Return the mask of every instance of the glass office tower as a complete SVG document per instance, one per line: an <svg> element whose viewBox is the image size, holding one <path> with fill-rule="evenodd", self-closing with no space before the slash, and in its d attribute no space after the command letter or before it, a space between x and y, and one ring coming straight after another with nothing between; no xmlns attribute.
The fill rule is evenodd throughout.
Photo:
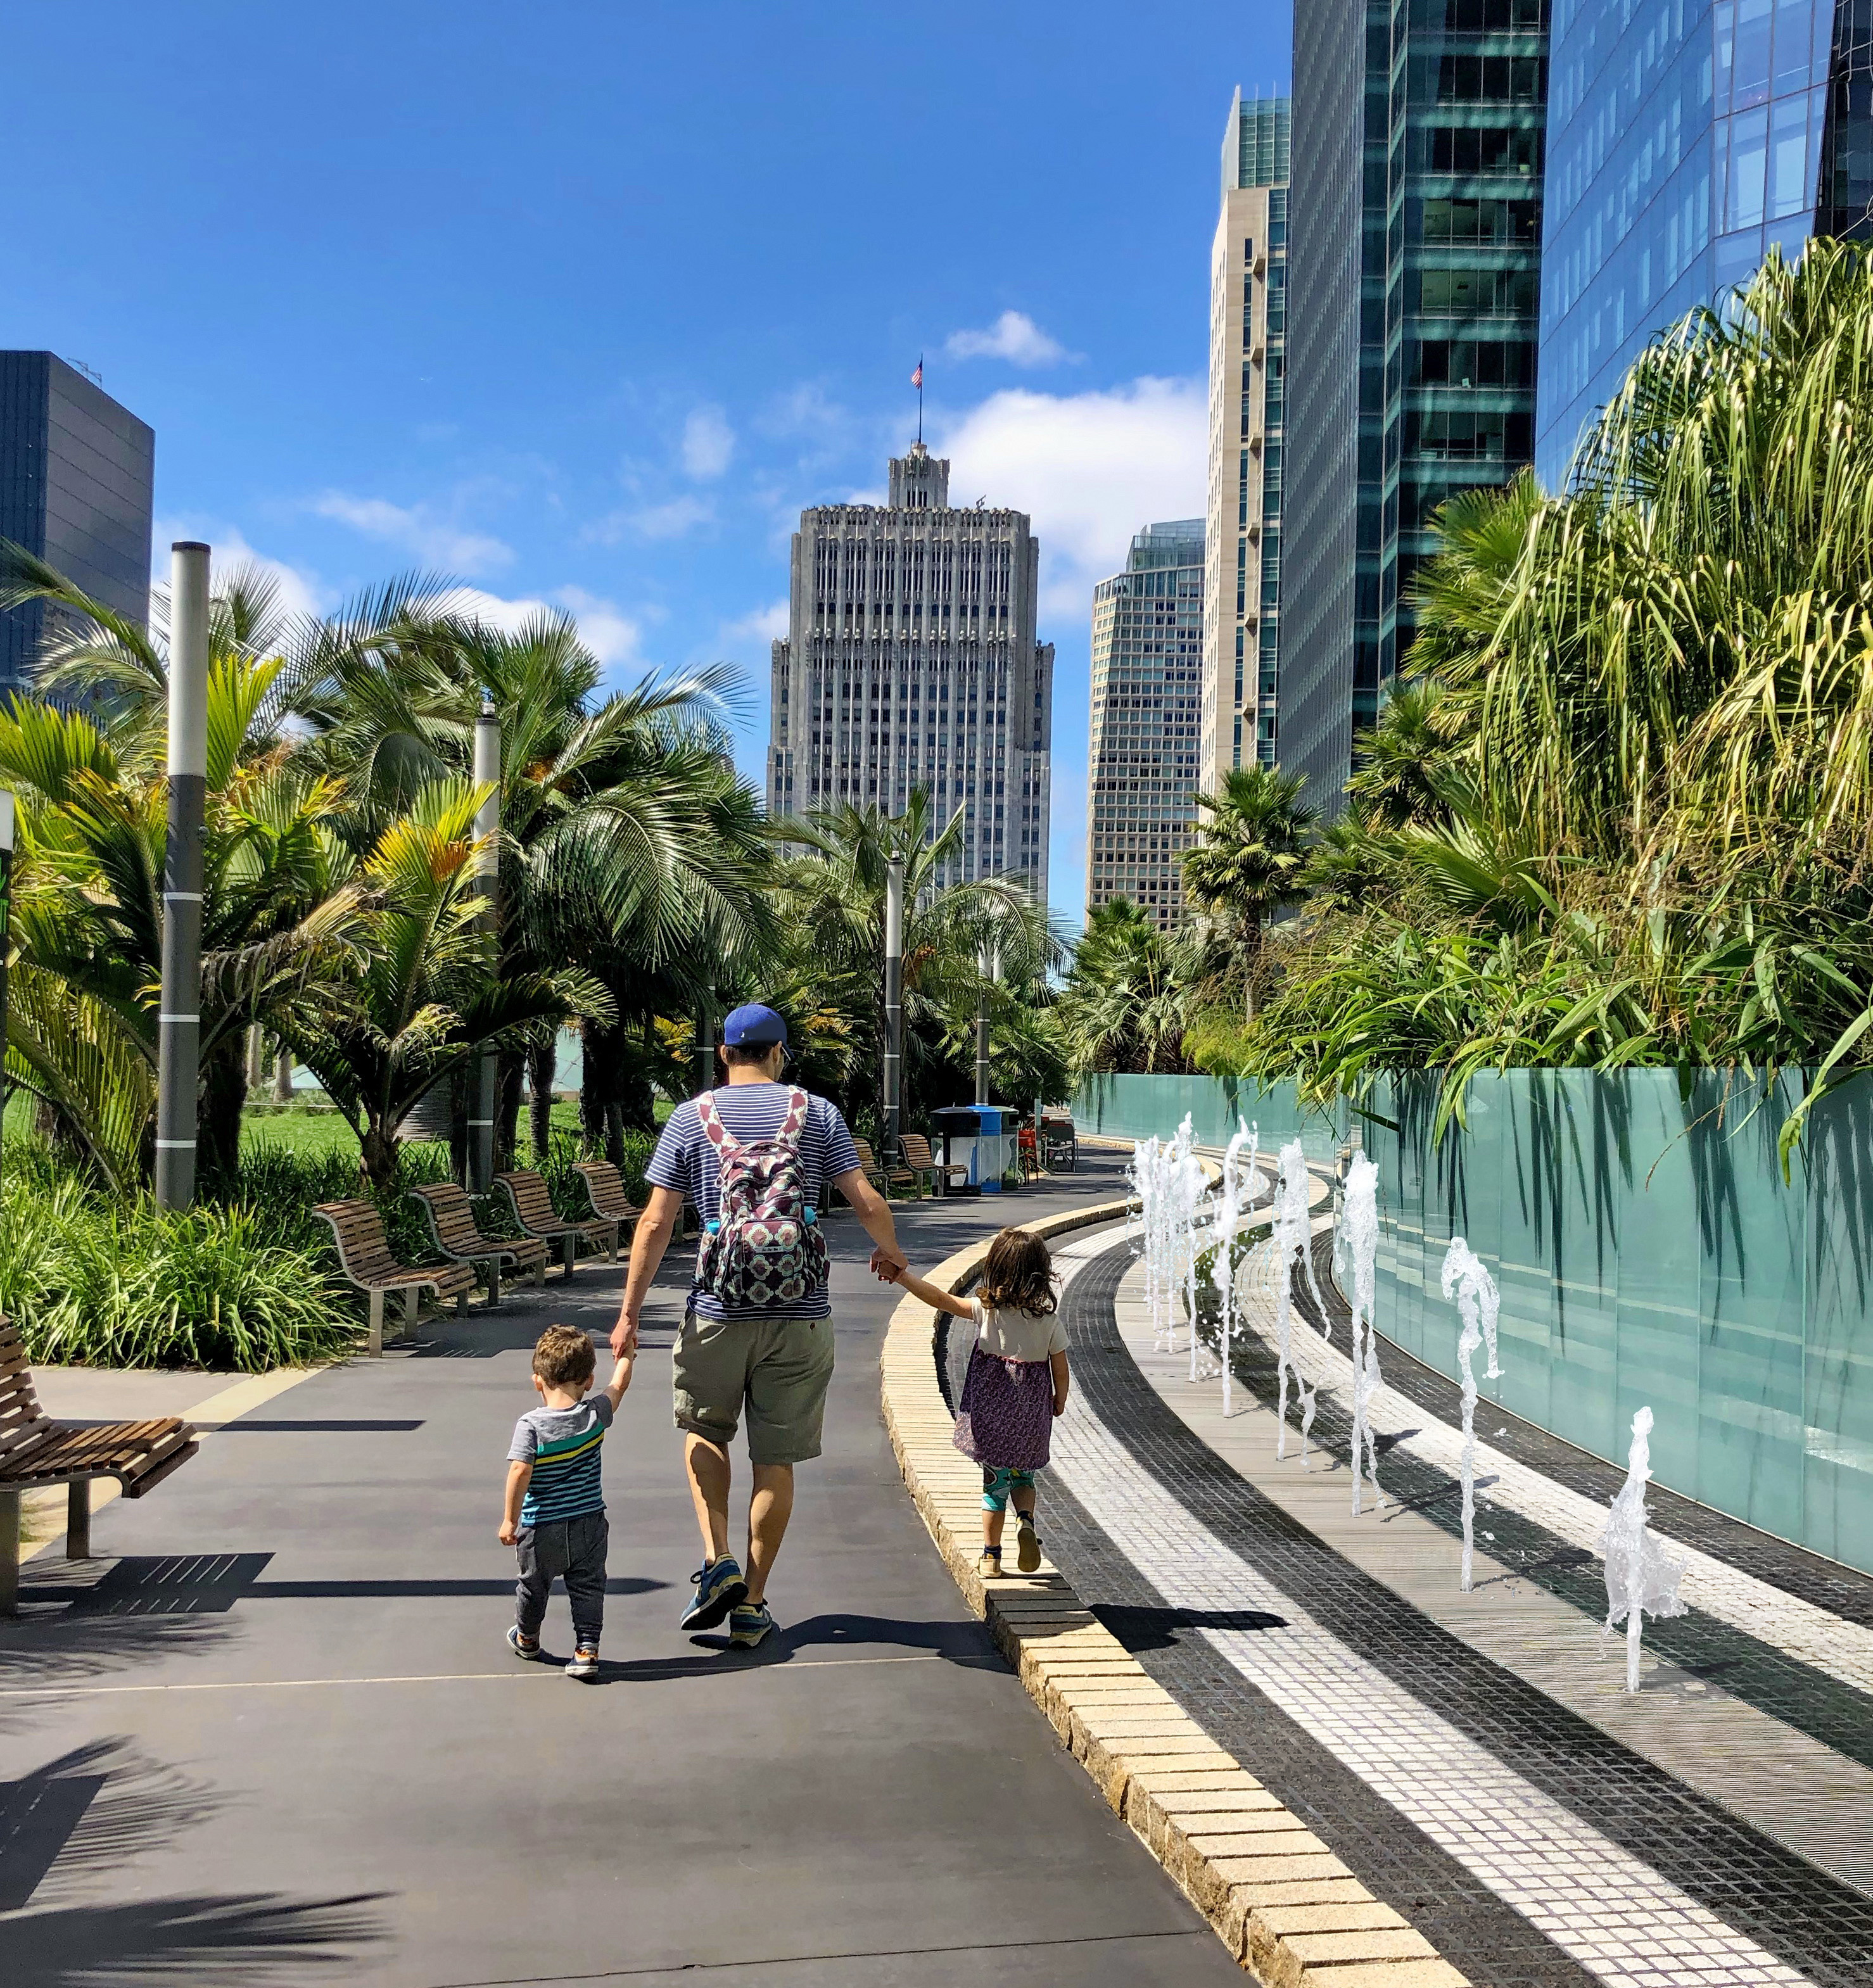
<svg viewBox="0 0 1873 1988"><path fill-rule="evenodd" d="M1313 804L1337 813L1357 727L1370 721L1395 676L1406 670L1415 625L1409 589L1416 568L1437 549L1428 528L1437 507L1462 489L1506 482L1532 458L1547 31L1546 0L1313 0L1296 10L1290 257L1291 316L1305 331L1291 343L1282 680L1282 764L1307 774Z"/></svg>
<svg viewBox="0 0 1873 1988"><path fill-rule="evenodd" d="M1873 0L1674 0L1640 11L1617 0L1556 0L1550 89L1547 210L1543 269L1537 466L1545 484L1559 487L1579 433L1614 394L1630 361L1654 333L1752 275L1773 245L1793 257L1810 234L1864 233L1873 185Z"/></svg>
<svg viewBox="0 0 1873 1988"><path fill-rule="evenodd" d="M1181 857L1192 835L1199 751L1199 699L1205 610L1205 520L1191 519L1151 524L1134 536L1124 570L1096 586L1093 614L1087 902L1090 911L1121 894L1149 912L1162 930L1179 921L1183 907Z"/></svg>

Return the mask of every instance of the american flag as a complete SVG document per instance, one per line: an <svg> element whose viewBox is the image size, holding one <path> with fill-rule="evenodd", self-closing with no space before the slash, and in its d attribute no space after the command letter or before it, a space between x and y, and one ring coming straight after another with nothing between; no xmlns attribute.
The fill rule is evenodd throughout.
<svg viewBox="0 0 1873 1988"><path fill-rule="evenodd" d="M914 387L921 390L923 384L923 363L921 357L911 377L911 383Z"/></svg>

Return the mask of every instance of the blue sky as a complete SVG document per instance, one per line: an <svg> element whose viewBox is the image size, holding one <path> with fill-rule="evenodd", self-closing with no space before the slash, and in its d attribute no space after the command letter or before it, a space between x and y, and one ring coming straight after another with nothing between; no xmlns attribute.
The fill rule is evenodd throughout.
<svg viewBox="0 0 1873 1988"><path fill-rule="evenodd" d="M8 13L8 127L0 142L10 215L0 346L51 349L84 362L157 431L157 541L186 533L279 565L296 600L318 608L412 565L455 573L503 614L541 600L570 608L618 676L726 659L745 673L741 759L758 776L766 739L769 641L782 625L788 539L802 505L878 491L885 458L915 432L911 367L928 358L927 436L955 460L953 492L1029 509L1043 545L1043 636L1057 646L1052 898L1077 922L1083 907L1089 594L1141 523L1202 512L1208 254L1230 93L1285 86L1290 19L1283 5L958 5L928 11L834 4L664 5L323 0L317 8L21 3Z"/></svg>

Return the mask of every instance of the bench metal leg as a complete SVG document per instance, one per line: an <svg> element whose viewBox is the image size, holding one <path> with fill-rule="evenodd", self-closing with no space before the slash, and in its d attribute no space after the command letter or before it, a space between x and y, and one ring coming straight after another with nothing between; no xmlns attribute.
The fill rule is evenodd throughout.
<svg viewBox="0 0 1873 1988"><path fill-rule="evenodd" d="M369 1356L374 1358L381 1358L383 1351L384 1307L386 1294L382 1289L373 1289L367 1293L369 1322L367 1347Z"/></svg>
<svg viewBox="0 0 1873 1988"><path fill-rule="evenodd" d="M68 1485L68 1513L66 1550L66 1559L89 1559L91 1556L90 1531L91 1522L91 1481L85 1479Z"/></svg>
<svg viewBox="0 0 1873 1988"><path fill-rule="evenodd" d="M573 1276L576 1254L576 1236L568 1232L560 1238L564 1279L569 1280Z"/></svg>
<svg viewBox="0 0 1873 1988"><path fill-rule="evenodd" d="M20 1494L15 1490L0 1489L0 1617L14 1617L19 1614L19 1577L21 1506Z"/></svg>
<svg viewBox="0 0 1873 1988"><path fill-rule="evenodd" d="M489 1309L497 1307L500 1301L501 1286L500 1283L501 1270L500 1260L497 1258L488 1259L488 1295L487 1303Z"/></svg>
<svg viewBox="0 0 1873 1988"><path fill-rule="evenodd" d="M455 1315L458 1319L466 1317L468 1293L465 1290L457 1293L455 1300Z"/></svg>
<svg viewBox="0 0 1873 1988"><path fill-rule="evenodd" d="M405 1336L414 1341L420 1314L421 1286L413 1283L407 1287L404 1327Z"/></svg>

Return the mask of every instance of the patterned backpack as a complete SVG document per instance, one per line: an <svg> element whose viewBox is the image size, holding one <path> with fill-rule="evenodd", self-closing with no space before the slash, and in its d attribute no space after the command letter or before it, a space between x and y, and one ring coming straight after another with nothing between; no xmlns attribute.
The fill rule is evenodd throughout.
<svg viewBox="0 0 1873 1988"><path fill-rule="evenodd" d="M774 1138L742 1144L729 1134L718 1114L712 1094L705 1093L696 1100L701 1124L717 1156L719 1171L719 1217L705 1226L698 1252L695 1283L731 1311L762 1310L795 1303L825 1285L828 1268L826 1245L806 1195L800 1144L809 1111L806 1093L792 1089L786 1117Z"/></svg>

